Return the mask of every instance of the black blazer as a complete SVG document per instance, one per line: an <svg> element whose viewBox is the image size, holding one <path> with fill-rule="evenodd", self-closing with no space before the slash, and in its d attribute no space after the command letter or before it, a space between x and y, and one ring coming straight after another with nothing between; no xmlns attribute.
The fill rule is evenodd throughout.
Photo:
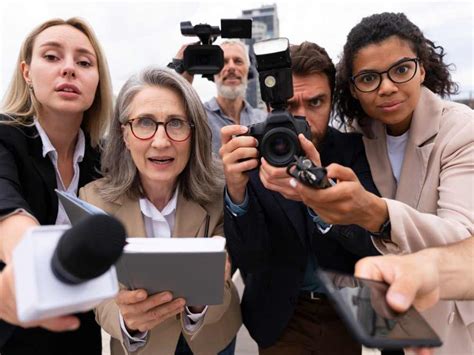
<svg viewBox="0 0 474 355"><path fill-rule="evenodd" d="M357 226L334 226L326 235L322 235L309 216L306 206L302 203L286 199L278 193L265 189L260 180L257 171L252 171L247 188L249 199L248 211L243 216L235 217L225 208L225 234L227 241L227 247L233 263L245 274L245 288L241 305L244 324L260 347L268 347L275 343L287 325L293 313L304 277L309 254L314 253L319 266L353 274L354 263L361 257L378 254L367 231ZM319 150L321 155L322 164L326 166L333 162L352 168L366 189L374 193L378 193L372 180L361 137L357 134L344 134L330 128Z"/></svg>
<svg viewBox="0 0 474 355"><path fill-rule="evenodd" d="M23 127L0 124L0 216L5 215L19 208L23 208L36 217L42 225L55 223L58 207L58 200L54 191L56 187L56 179L54 167L49 158L42 156L42 142L35 127ZM5 355L29 355L33 354L58 355L101 354L101 343L100 328L95 321L94 313L90 311L79 315L81 326L77 331L60 333L49 332L41 328L35 328L25 329L0 321L0 354ZM90 146L89 139L86 137L86 148L83 160L80 164L80 171L79 188L100 176L98 171L100 158L99 153ZM4 116L0 115L0 120L9 120Z"/></svg>

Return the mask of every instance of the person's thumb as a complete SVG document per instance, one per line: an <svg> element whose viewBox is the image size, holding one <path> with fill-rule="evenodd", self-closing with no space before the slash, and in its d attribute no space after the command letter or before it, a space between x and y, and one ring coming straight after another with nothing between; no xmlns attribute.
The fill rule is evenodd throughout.
<svg viewBox="0 0 474 355"><path fill-rule="evenodd" d="M299 134L298 138L301 146L306 155L315 165L320 166L321 166L320 154L319 153L313 143L309 140L302 134Z"/></svg>
<svg viewBox="0 0 474 355"><path fill-rule="evenodd" d="M390 307L399 312L404 312L412 305L416 295L418 287L415 283L411 282L406 277L403 281L399 280L395 280L390 286L386 296L387 301Z"/></svg>

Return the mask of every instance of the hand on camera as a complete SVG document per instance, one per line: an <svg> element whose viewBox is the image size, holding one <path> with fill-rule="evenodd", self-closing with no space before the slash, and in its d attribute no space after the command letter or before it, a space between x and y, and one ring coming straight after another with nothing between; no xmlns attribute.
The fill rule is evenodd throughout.
<svg viewBox="0 0 474 355"><path fill-rule="evenodd" d="M186 48L190 45L198 44L200 42L193 42L195 43L190 43L182 45L176 54L173 59L179 60L182 61L184 60L184 52ZM192 84L194 79L194 75L186 71L184 71L180 74L191 84Z"/></svg>
<svg viewBox="0 0 474 355"><path fill-rule="evenodd" d="M127 329L133 332L136 331L143 332L148 331L168 319L184 311L185 301L183 298L173 299L171 293L166 291L150 296L149 297L144 289L131 291L127 290L121 290L116 298L116 302L119 308Z"/></svg>
<svg viewBox="0 0 474 355"><path fill-rule="evenodd" d="M247 172L257 167L259 163L257 159L258 158L257 141L254 137L244 135L248 130L247 126L234 125L231 125L221 128L221 139L222 145L219 152L223 162L225 178L228 192L230 197L235 204L240 204L244 201L246 188L249 178Z"/></svg>
<svg viewBox="0 0 474 355"><path fill-rule="evenodd" d="M337 184L329 188L320 190L310 188L293 179L291 183L294 188L298 193L303 202L320 216L326 223L335 224L356 224L372 232L379 232L380 226L388 219L388 210L385 202L380 198L364 189L352 169L336 164L332 164L327 167L327 177L337 181Z"/></svg>
<svg viewBox="0 0 474 355"><path fill-rule="evenodd" d="M275 167L271 165L263 158L261 158L261 165L259 175L263 185L268 189L279 193L287 199L298 201L302 200L298 191L291 187L290 182L292 178L287 172L285 167ZM298 138L301 146L305 153L305 155L317 165L321 165L320 157L318 152L312 142L305 138L303 134L299 134Z"/></svg>

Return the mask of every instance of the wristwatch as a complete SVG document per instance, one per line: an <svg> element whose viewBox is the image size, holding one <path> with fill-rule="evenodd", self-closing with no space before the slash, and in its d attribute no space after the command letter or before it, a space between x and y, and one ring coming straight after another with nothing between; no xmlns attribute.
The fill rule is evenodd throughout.
<svg viewBox="0 0 474 355"><path fill-rule="evenodd" d="M384 239L391 239L391 223L389 218L387 218L387 219L381 226L378 232L371 232L370 234L376 237L378 237Z"/></svg>
<svg viewBox="0 0 474 355"><path fill-rule="evenodd" d="M168 63L167 67L171 69L174 69L178 74L182 74L185 70L184 65L184 63L182 59L178 59L174 58L173 57L172 62Z"/></svg>

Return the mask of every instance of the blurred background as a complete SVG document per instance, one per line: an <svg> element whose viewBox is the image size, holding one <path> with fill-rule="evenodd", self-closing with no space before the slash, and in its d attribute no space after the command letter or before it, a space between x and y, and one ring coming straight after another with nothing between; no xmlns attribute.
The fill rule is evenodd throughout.
<svg viewBox="0 0 474 355"><path fill-rule="evenodd" d="M288 37L291 43L298 44L305 40L313 41L326 48L333 61L337 63L348 32L363 17L384 11L403 12L423 31L426 37L445 48L447 63L453 63L452 77L460 84L460 94L452 98L456 100L474 100L473 71L474 22L474 1L399 1L395 2L367 1L348 2L340 1L275 1L266 3L254 0L222 1L161 1L71 0L55 1L33 0L1 0L0 5L0 98L4 95L13 71L21 43L26 35L38 24L53 17L65 18L79 16L86 19L93 27L106 53L110 67L114 92L118 93L119 89L130 75L148 65L167 65L183 43L194 42L198 37L182 37L179 25L181 21L192 21L193 25L204 22L219 27L221 18L253 17L254 21L254 40L280 36ZM203 100L207 100L216 94L213 83L199 77L193 84ZM250 83L248 99L254 106L258 105L259 93L255 84Z"/></svg>

